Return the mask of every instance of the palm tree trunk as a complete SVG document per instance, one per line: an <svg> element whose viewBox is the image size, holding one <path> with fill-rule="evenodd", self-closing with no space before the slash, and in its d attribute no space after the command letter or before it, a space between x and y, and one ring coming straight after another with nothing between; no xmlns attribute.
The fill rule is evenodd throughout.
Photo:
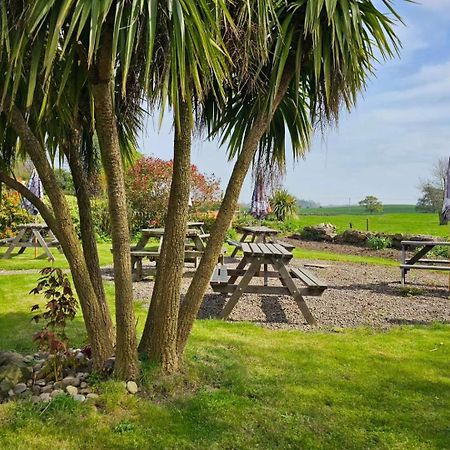
<svg viewBox="0 0 450 450"><path fill-rule="evenodd" d="M104 363L113 353L113 343L110 339L111 333L111 321L108 310L101 307L94 291L81 247L70 214L70 210L64 195L59 187L54 173L48 161L46 153L40 142L32 132L18 108L14 106L11 108L10 121L12 126L19 137L36 168L51 203L55 219L55 226L54 231L60 242L69 265L82 310L89 340L92 347L94 362L94 369L99 370L103 367Z"/></svg>
<svg viewBox="0 0 450 450"><path fill-rule="evenodd" d="M211 231L206 250L195 273L185 298L181 305L178 322L177 350L180 357L183 353L186 343L197 315L214 269L221 251L224 240L236 209L242 186L256 152L261 139L270 124L273 115L283 98L288 88L293 75L291 69L286 69L281 80L277 94L273 102L271 114L262 113L256 120L244 143L241 151L237 159L216 219Z"/></svg>
<svg viewBox="0 0 450 450"><path fill-rule="evenodd" d="M75 190L79 212L81 240L83 248L84 256L92 284L97 296L100 305L110 319L102 277L94 227L93 223L90 196L88 190L88 181L83 169L80 152L81 139L80 138L80 130L75 127L72 131L69 142L65 145L62 145L62 149L67 159L74 182ZM112 320L108 327L111 331L110 341L115 343L115 336L112 323Z"/></svg>
<svg viewBox="0 0 450 450"><path fill-rule="evenodd" d="M104 32L101 48L99 49L96 80L91 82L92 91L94 99L94 109L97 133L103 166L106 176L108 191L109 208L111 219L113 257L114 267L116 315L116 352L115 371L117 376L122 379L135 379L138 375L138 367L136 343L135 319L132 286L130 252L130 240L127 215L127 209L122 160L112 96L111 83L113 77L111 64L112 52L112 33Z"/></svg>
<svg viewBox="0 0 450 450"><path fill-rule="evenodd" d="M174 373L178 368L177 339L177 324L180 301L180 292L184 260L184 256L190 187L191 164L190 159L193 122L192 110L189 102L185 101L180 104L179 121L175 120L174 154L173 173L167 215L165 223L165 231L152 299L139 349L146 352L151 359L158 362L166 373Z"/></svg>

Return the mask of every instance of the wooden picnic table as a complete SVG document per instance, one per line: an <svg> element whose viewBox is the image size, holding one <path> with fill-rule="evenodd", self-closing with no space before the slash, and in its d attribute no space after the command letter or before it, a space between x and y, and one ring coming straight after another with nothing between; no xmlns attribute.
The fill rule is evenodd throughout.
<svg viewBox="0 0 450 450"><path fill-rule="evenodd" d="M401 273L401 282L403 286L406 282L406 275L408 271L412 269L427 270L431 270L450 271L450 261L443 259L428 259L423 257L432 250L436 246L450 246L450 242L442 241L416 241L406 240L401 242L401 261L400 265ZM407 258L407 251L411 249L415 249L422 246L412 257Z"/></svg>
<svg viewBox="0 0 450 450"><path fill-rule="evenodd" d="M276 236L281 231L264 226L244 226L239 228L242 232L242 236L239 242L242 243L247 242L248 237L251 239L248 242L255 243L273 243ZM237 245L230 257L234 257L240 249Z"/></svg>
<svg viewBox="0 0 450 450"><path fill-rule="evenodd" d="M62 250L59 242L47 224L35 223L30 223L28 224L23 224L18 226L18 232L15 237L7 239L4 243L9 246L2 258L6 259L10 258L15 248L19 248L18 254L22 254L27 248L42 248L50 261L56 260L50 250L50 247L56 247L62 254Z"/></svg>
<svg viewBox="0 0 450 450"><path fill-rule="evenodd" d="M142 264L143 259L146 258L153 262L159 260L165 230L162 228L141 229L141 237L137 244L131 247L131 259L133 275L136 281L142 280L144 276ZM202 233L202 229L203 223L198 222L192 223L188 223L189 227L186 232L185 257L185 262L194 262L195 267L197 267L206 247L206 240L209 236L209 234ZM151 238L155 238L159 239L159 243L157 251L146 249L147 244ZM154 275L155 269L149 271L149 274Z"/></svg>
<svg viewBox="0 0 450 450"><path fill-rule="evenodd" d="M292 295L309 325L315 325L316 321L308 308L303 296L320 296L327 286L307 270L288 266L293 254L280 244L262 243L248 243L242 242L241 246L244 256L235 269L228 270L229 278L227 282L211 282L212 289L216 292L232 294L220 315L225 320L230 314L240 298L245 293L284 295ZM251 280L255 277L264 277L264 285L250 285ZM281 286L268 286L267 278L274 278L280 280ZM293 279L299 279L305 286L298 288ZM272 271L266 270L269 265L273 267ZM240 276L241 280L237 284L235 283Z"/></svg>

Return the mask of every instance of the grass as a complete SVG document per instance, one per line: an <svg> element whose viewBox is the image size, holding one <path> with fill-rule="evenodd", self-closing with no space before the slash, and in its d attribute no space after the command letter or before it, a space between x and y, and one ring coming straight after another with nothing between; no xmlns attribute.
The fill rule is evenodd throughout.
<svg viewBox="0 0 450 450"><path fill-rule="evenodd" d="M150 365L144 361L141 384L144 389L142 397L128 396L121 382L99 383L98 390L101 395L96 408L91 404L79 404L64 396L46 405L33 405L27 402L0 405L0 448L9 449L88 448L103 449L204 449L302 448L315 449L444 449L450 447L450 408L449 349L450 328L447 324L424 327L399 327L386 332L365 329L318 332L272 331L249 324L237 324L209 320L197 322L187 350L184 373L161 379ZM0 317L0 349L16 349L24 352L32 351L31 336L38 326L30 323L29 307L37 300L26 293L35 284L36 274L0 276L0 295L2 306ZM77 318L68 331L73 342L78 345L85 341L81 318ZM138 327L141 332L146 310L137 304ZM112 285L107 283L107 293L112 300Z"/></svg>
<svg viewBox="0 0 450 450"><path fill-rule="evenodd" d="M294 221L292 221L292 228L299 230L306 226L316 225L320 223L332 223L337 227L338 232L342 232L349 228L351 222L353 229L366 230L366 221L369 220L369 230L371 231L392 234L400 233L405 234L422 234L449 238L450 230L448 226L440 226L437 214L413 213L387 213L385 214L358 214L324 215L301 215Z"/></svg>
<svg viewBox="0 0 450 450"><path fill-rule="evenodd" d="M53 265L62 268L68 268L68 264L65 256L56 249L51 249L52 253L55 258L55 262L53 264L48 261L44 252L38 249L36 259L34 256L35 249L31 248L25 250L25 252L20 255L15 251L10 259L2 259L7 249L4 247L0 249L0 270L17 270L40 269ZM97 243L101 266L113 264L112 263L111 243Z"/></svg>
<svg viewBox="0 0 450 450"><path fill-rule="evenodd" d="M365 207L357 205L352 205L350 206L336 206L313 208L305 208L301 209L301 214L306 215L312 214L323 215L340 215L344 214L346 215L350 214L351 215L356 214L361 215L367 213ZM415 205L384 205L383 209L383 213L398 213L396 214L405 213L409 214L412 213L416 213L416 209Z"/></svg>

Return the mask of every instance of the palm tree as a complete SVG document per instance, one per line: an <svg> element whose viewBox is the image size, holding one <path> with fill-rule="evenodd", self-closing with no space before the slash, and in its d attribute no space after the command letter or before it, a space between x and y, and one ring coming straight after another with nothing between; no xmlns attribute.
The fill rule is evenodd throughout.
<svg viewBox="0 0 450 450"><path fill-rule="evenodd" d="M215 79L218 96L223 90L222 85L227 72L227 55L218 37L217 22L228 15L223 0L196 3L171 0L167 2L146 1L104 0L93 3L81 0L62 0L50 3L45 0L37 0L24 5L24 25L20 30L8 62L11 68L5 79L14 85L23 63L22 55L32 52L32 60L39 62L30 69L28 103L32 102L37 68L42 60L47 92L57 63L65 65L57 82L63 87L68 83L88 86L103 167L107 177L109 205L111 216L116 295L117 348L116 355L116 372L123 378L134 378L137 373L137 361L129 250L130 244L125 197L120 139L115 113L115 106L120 98L128 98L130 93L128 80L133 77L133 98L139 103L146 96L150 103L164 106L168 102L174 110L176 131L175 135L174 180L171 192L165 243L162 249L161 261L164 271L159 274L151 309L158 311L158 322L148 329L160 339L153 339L148 349L152 357L161 361L168 370L177 364L169 360L176 358L176 337L181 271L180 257L183 253L189 190L190 140L193 121L194 102L203 98ZM116 89L118 72L122 81L120 90Z"/></svg>
<svg viewBox="0 0 450 450"><path fill-rule="evenodd" d="M228 144L230 157L237 157L233 171L205 253L195 274L180 310L178 337L178 352L182 353L196 317L234 212L245 176L258 150L267 154L269 159L284 160L285 128L289 131L295 157L307 151L311 130L316 126L323 126L329 122L337 121L342 105L350 110L356 101L358 93L365 87L368 76L373 73L377 52L384 58L392 57L398 52L399 42L393 30L394 21L400 19L392 7L390 0L382 0L388 11L383 12L377 8L372 0L347 0L343 2L317 0L284 2L280 0L274 2L280 27L280 33L270 32L270 58L262 67L254 83L242 85L238 80L230 89L228 101L225 105L218 104L212 99L204 119L213 133L219 133Z"/></svg>
<svg viewBox="0 0 450 450"><path fill-rule="evenodd" d="M269 201L272 211L278 221L284 221L288 218L293 216L296 214L297 206L297 202L296 198L292 195L285 189L280 189L275 191L273 195Z"/></svg>

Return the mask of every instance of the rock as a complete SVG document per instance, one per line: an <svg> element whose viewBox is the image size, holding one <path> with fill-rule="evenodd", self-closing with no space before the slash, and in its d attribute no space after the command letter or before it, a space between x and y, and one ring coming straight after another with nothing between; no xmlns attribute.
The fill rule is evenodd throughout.
<svg viewBox="0 0 450 450"><path fill-rule="evenodd" d="M78 394L78 388L74 386L70 385L65 387L68 394L74 396Z"/></svg>
<svg viewBox="0 0 450 450"><path fill-rule="evenodd" d="M53 385L48 385L41 388L41 393L45 393L52 392L54 388L53 389Z"/></svg>
<svg viewBox="0 0 450 450"><path fill-rule="evenodd" d="M30 378L32 371L30 367L28 367L24 359L20 354L13 352L0 352L0 395L5 394L17 384L24 382Z"/></svg>
<svg viewBox="0 0 450 450"><path fill-rule="evenodd" d="M41 400L42 399L38 396L35 395L31 397L31 402L34 403L39 403Z"/></svg>
<svg viewBox="0 0 450 450"><path fill-rule="evenodd" d="M27 389L27 385L24 383L18 383L14 388L14 394L18 395L26 391Z"/></svg>
<svg viewBox="0 0 450 450"><path fill-rule="evenodd" d="M62 387L66 387L70 385L76 387L80 385L80 379L76 377L71 376L67 376L61 381Z"/></svg>
<svg viewBox="0 0 450 450"><path fill-rule="evenodd" d="M45 402L49 402L51 400L51 396L50 393L41 393L39 397L41 401Z"/></svg>
<svg viewBox="0 0 450 450"><path fill-rule="evenodd" d="M86 395L90 393L91 393L91 389L89 388L83 388L85 389L80 389L79 392L81 394Z"/></svg>
<svg viewBox="0 0 450 450"><path fill-rule="evenodd" d="M24 362L29 364L30 363L34 362L34 357L31 355L26 355L24 358Z"/></svg>
<svg viewBox="0 0 450 450"><path fill-rule="evenodd" d="M98 399L99 397L99 395L94 393L91 393L87 394L87 399L92 400Z"/></svg>
<svg viewBox="0 0 450 450"><path fill-rule="evenodd" d="M35 382L35 386L36 385L40 387L42 387L46 386L46 382L45 379L39 379Z"/></svg>
<svg viewBox="0 0 450 450"><path fill-rule="evenodd" d="M80 388L84 389L88 387L88 383L87 383L83 381L83 382L80 383Z"/></svg>
<svg viewBox="0 0 450 450"><path fill-rule="evenodd" d="M77 394L73 396L73 399L76 401L80 402L84 402L86 399L85 395Z"/></svg>
<svg viewBox="0 0 450 450"><path fill-rule="evenodd" d="M325 241L332 242L337 235L336 228L333 224L329 223L323 223L313 226L308 226L303 229L297 237L304 240L317 241Z"/></svg>
<svg viewBox="0 0 450 450"><path fill-rule="evenodd" d="M63 387L61 382L59 381L55 381L53 385L54 389L61 389Z"/></svg>
<svg viewBox="0 0 450 450"><path fill-rule="evenodd" d="M41 388L39 386L35 385L34 384L31 388L31 389L33 393L33 394L38 395L41 393Z"/></svg>
<svg viewBox="0 0 450 450"><path fill-rule="evenodd" d="M50 393L50 394L52 398L54 398L59 395L64 394L64 391L60 389L56 389L54 390Z"/></svg>
<svg viewBox="0 0 450 450"><path fill-rule="evenodd" d="M26 390L20 394L19 395L20 398L24 399L28 398L32 396L32 392L28 389Z"/></svg>
<svg viewBox="0 0 450 450"><path fill-rule="evenodd" d="M374 233L352 229L346 230L336 238L336 242L341 243L359 246L365 246L368 238L374 235Z"/></svg>
<svg viewBox="0 0 450 450"><path fill-rule="evenodd" d="M126 388L128 392L132 394L136 394L138 392L138 388L137 384L133 381L128 381L126 384Z"/></svg>

